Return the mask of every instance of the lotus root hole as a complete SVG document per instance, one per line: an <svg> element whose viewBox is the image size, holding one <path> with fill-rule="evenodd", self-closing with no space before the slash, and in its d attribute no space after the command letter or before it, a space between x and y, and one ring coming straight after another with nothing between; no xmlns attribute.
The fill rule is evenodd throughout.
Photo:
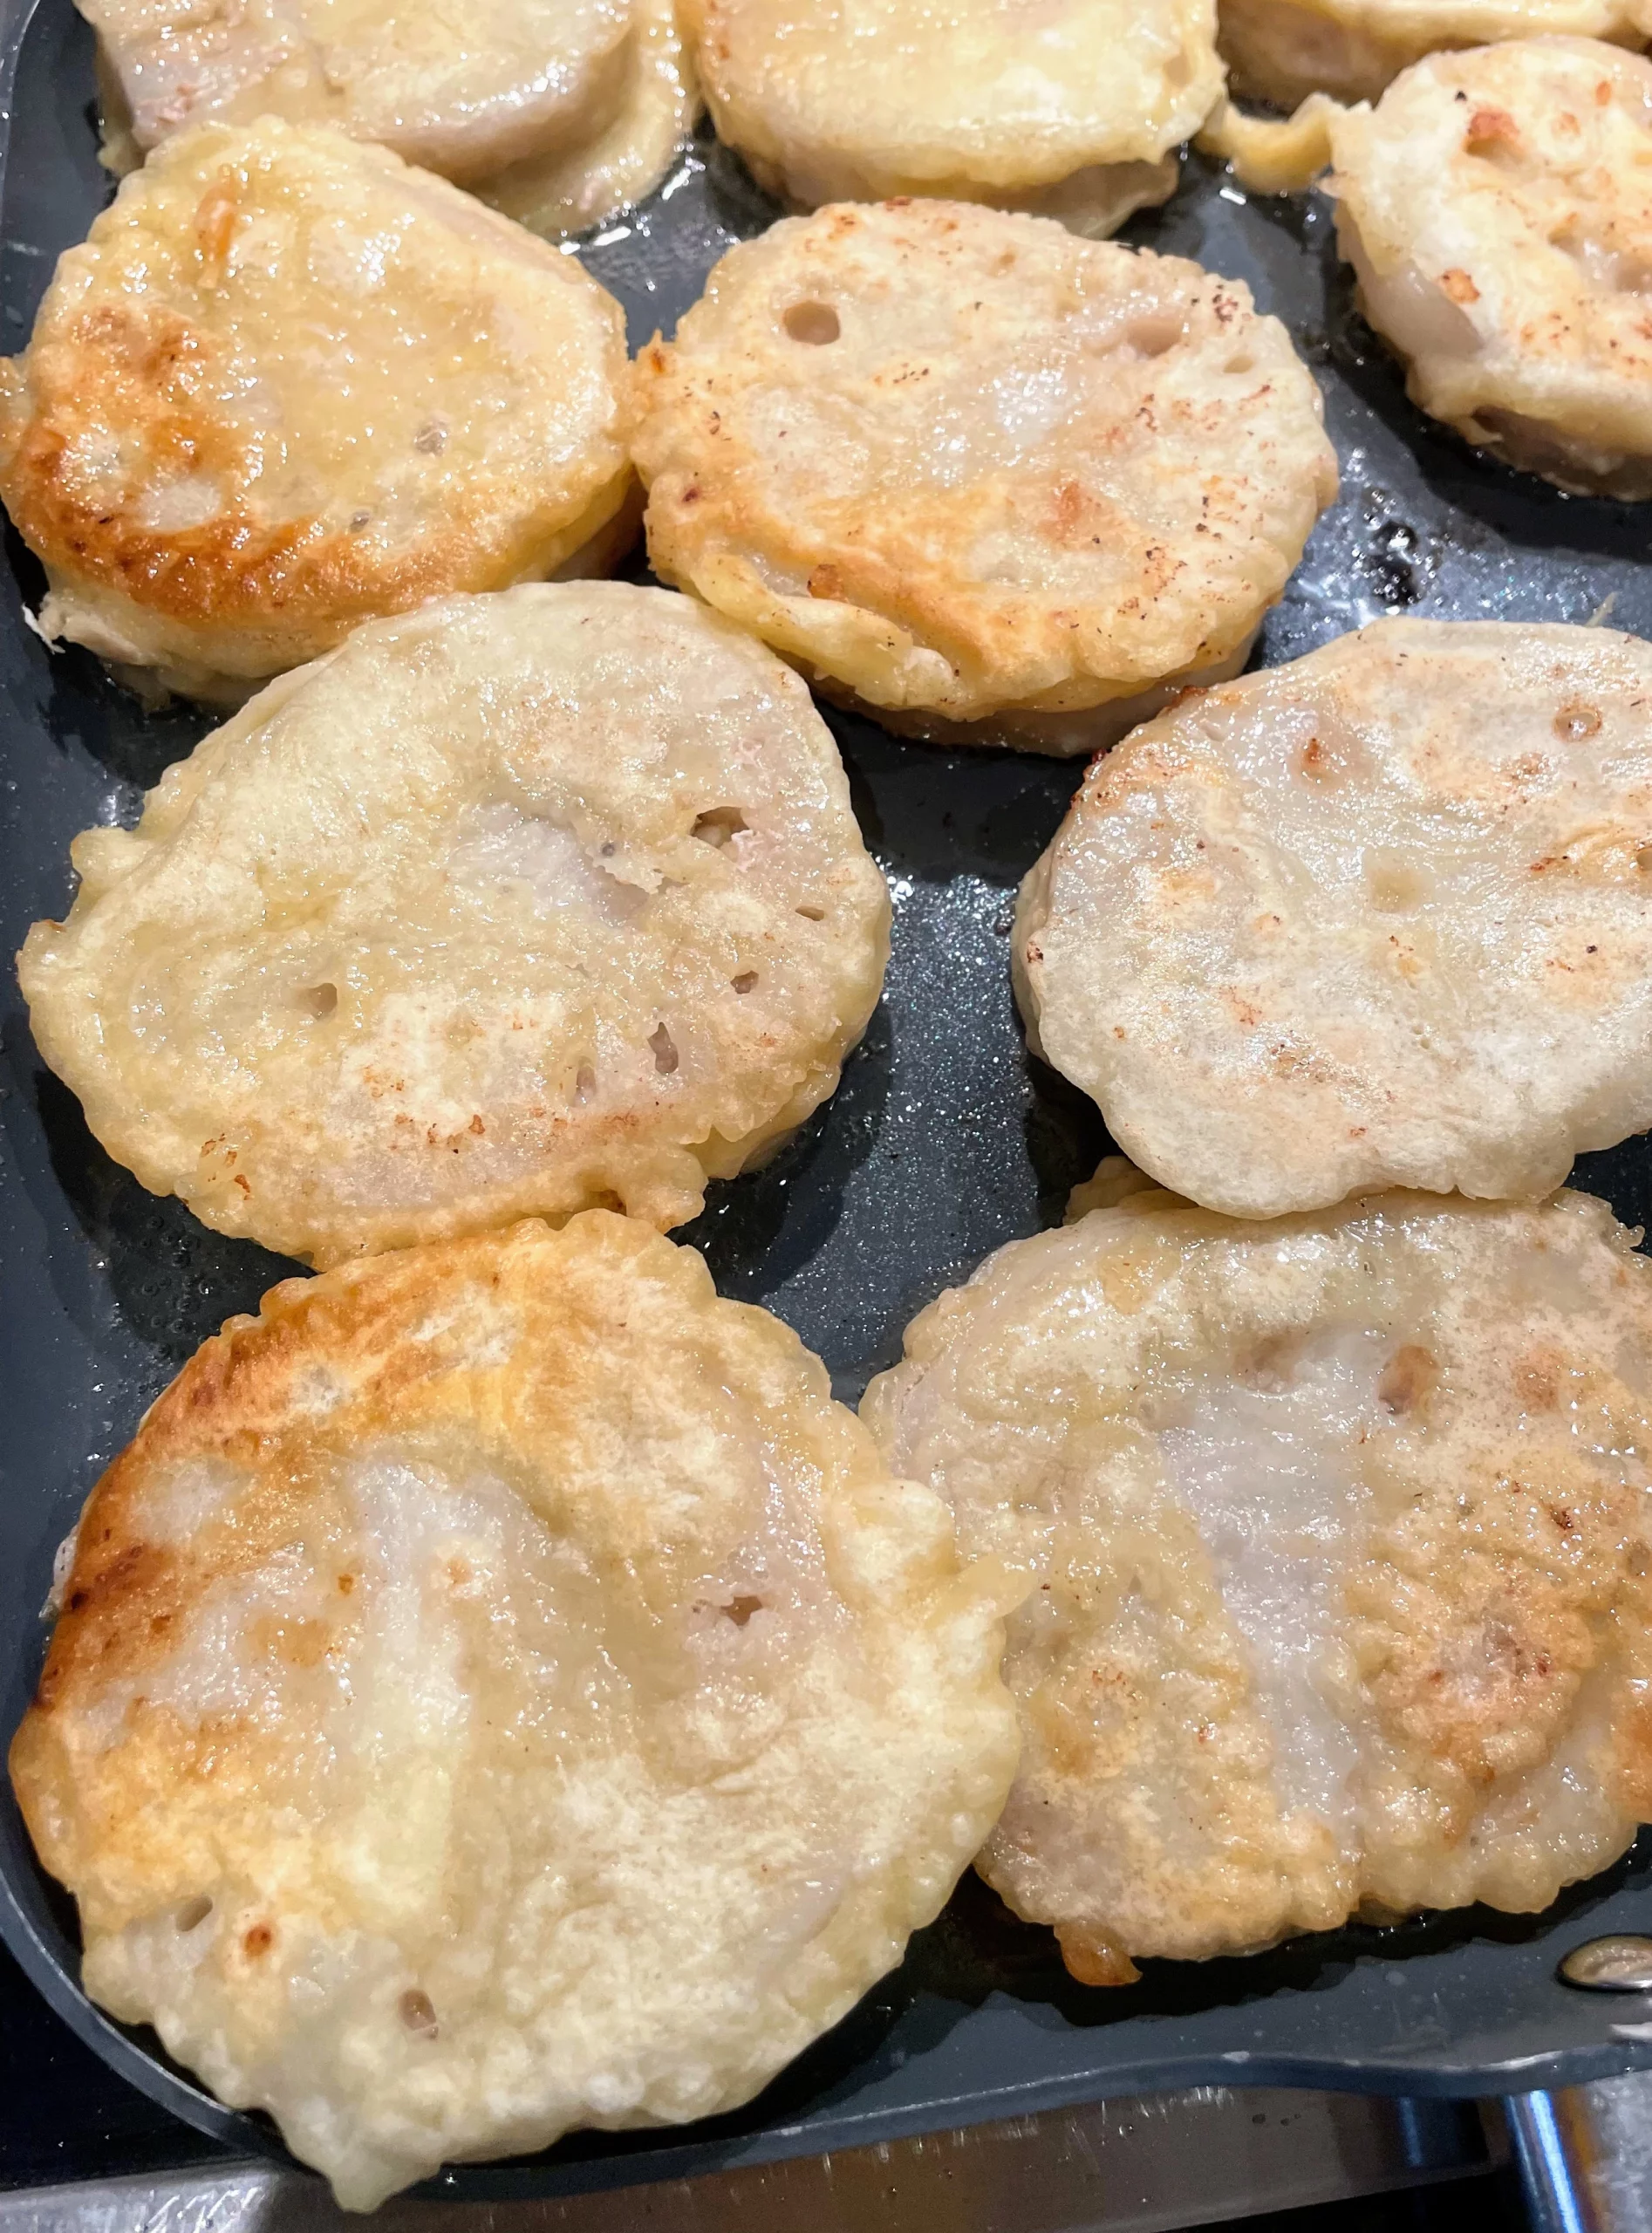
<svg viewBox="0 0 1652 2233"><path fill-rule="evenodd" d="M299 1002L311 1015L319 1020L331 1016L338 1008L338 994L337 986L329 982L324 982L306 989L298 995Z"/></svg>
<svg viewBox="0 0 1652 2233"><path fill-rule="evenodd" d="M415 1988L403 1992L399 2002L399 2011L402 2024L409 2032L424 2038L435 2038L439 2030L438 2019L431 1999L424 1991Z"/></svg>
<svg viewBox="0 0 1652 2233"><path fill-rule="evenodd" d="M1384 1367L1377 1383L1377 1398L1389 1412L1397 1415L1415 1410L1423 1403L1440 1376L1437 1362L1430 1351L1417 1345L1405 1345L1396 1351Z"/></svg>
<svg viewBox="0 0 1652 2233"><path fill-rule="evenodd" d="M1138 356L1150 359L1164 355L1183 338L1182 322L1167 312L1139 317L1131 321L1126 331L1125 339Z"/></svg>
<svg viewBox="0 0 1652 2233"><path fill-rule="evenodd" d="M1580 701L1572 701L1560 708L1554 718L1553 727L1557 737L1565 741L1581 741L1597 734L1602 725L1601 715L1596 707Z"/></svg>
<svg viewBox="0 0 1652 2233"><path fill-rule="evenodd" d="M653 1055L655 1069L659 1075L666 1076L674 1073L679 1068L679 1055L666 1023L662 1021L650 1036L648 1042Z"/></svg>
<svg viewBox="0 0 1652 2233"><path fill-rule="evenodd" d="M175 1927L181 1935L196 1929L212 1913L214 1903L211 1898L205 1895L198 1895L183 1903L177 1910L174 1918Z"/></svg>
<svg viewBox="0 0 1652 2233"><path fill-rule="evenodd" d="M694 838L719 849L726 847L734 837L747 830L749 827L740 809L731 806L720 806L700 813L693 823L690 834Z"/></svg>
<svg viewBox="0 0 1652 2233"><path fill-rule="evenodd" d="M827 345L840 338L841 324L838 315L829 304L811 300L794 304L783 313L782 323L786 333L795 341L810 345Z"/></svg>

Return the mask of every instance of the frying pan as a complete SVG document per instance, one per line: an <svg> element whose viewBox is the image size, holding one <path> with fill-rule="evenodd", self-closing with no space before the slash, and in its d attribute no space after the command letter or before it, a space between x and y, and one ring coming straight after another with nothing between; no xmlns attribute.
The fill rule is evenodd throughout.
<svg viewBox="0 0 1652 2233"><path fill-rule="evenodd" d="M972 1877L891 1977L742 2113L679 2130L573 2137L531 2161L454 2170L426 2191L476 2197L566 2193L859 2145L1102 2097L1207 2083L1319 2086L1447 2097L1560 2086L1652 2064L1633 2000L1573 1991L1556 1979L1556 1961L1583 1939L1652 1926L1652 1836L1536 1918L1475 1909L1299 1939L1266 1955L1197 1964L1148 1963L1137 1985L1098 1992L1068 1977L1048 1933L1018 1922ZM1010 998L1006 949L1015 885L1055 830L1082 773L1077 765L905 743L833 713L867 841L891 881L894 951L884 1001L836 1096L769 1169L720 1188L686 1239L703 1250L722 1292L776 1310L827 1362L845 1399L898 1356L902 1328L918 1308L1002 1242L1047 1226L1108 1144L1094 1108L1027 1055ZM1287 324L1321 384L1344 487L1262 636L1257 659L1275 664L1385 612L1585 622L1609 606L1614 625L1652 636L1647 511L1561 495L1473 455L1408 406L1397 373L1358 321L1332 250L1327 205L1253 199L1193 158L1171 204L1135 222L1128 236L1240 278ZM97 1148L72 1096L44 1069L9 969L0 993L0 1740L9 1740L38 1675L51 1555L97 1475L201 1339L297 1267L201 1228L177 1202L154 1199ZM0 951L13 952L32 918L65 911L69 838L87 823L133 821L142 792L211 725L186 709L147 714L78 651L51 655L21 618L42 589L34 563L12 538L13 583L0 598ZM112 189L96 164L92 39L66 0L0 0L0 313L8 352L22 346L58 252L79 239ZM116 2025L83 1996L72 1905L38 1871L8 1788L0 1796L0 1935L58 2014L155 2106L242 2152L282 2153L272 2125L224 2108L168 2060L152 2033ZM578 251L626 306L633 345L674 324L719 254L777 214L728 154L704 137L642 209L597 231ZM1647 1220L1652 1166L1640 1141L1584 1160L1575 1177L1633 1225Z"/></svg>

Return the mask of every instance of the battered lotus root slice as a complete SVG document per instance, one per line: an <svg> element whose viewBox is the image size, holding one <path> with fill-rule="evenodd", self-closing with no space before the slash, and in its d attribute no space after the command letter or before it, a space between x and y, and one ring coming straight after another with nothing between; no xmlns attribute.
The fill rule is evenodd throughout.
<svg viewBox="0 0 1652 2233"><path fill-rule="evenodd" d="M1624 1852L1652 1801L1647 1458L1652 1442L1652 1271L1601 1202L1568 1192L1541 1206L1463 1204L1396 1192L1260 1227L1224 1219L1161 1192L1113 1189L1115 1205L1001 1251L913 1322L901 1365L872 1383L862 1410L891 1465L935 1487L954 1507L965 1555L992 1552L1032 1583L1011 1622L1005 1673L1021 1710L1022 1767L979 1866L1019 1915L1055 1926L1068 1969L1087 1984L1129 1983L1139 1957L1233 1955L1366 1915L1471 1903L1533 1912Z"/></svg>
<svg viewBox="0 0 1652 2233"><path fill-rule="evenodd" d="M286 1283L200 1350L99 1485L85 1512L39 1695L11 1747L11 1775L42 1860L79 1902L87 1991L124 2021L144 2021L227 2102L270 2110L290 2148L360 2209L451 2160L538 2150L571 2127L673 2124L737 2107L852 2005L939 1910L1001 1806L1017 1758L1015 1712L999 1676L1003 1612L1021 1593L995 1566L959 1564L947 1509L931 1491L891 1478L816 1358L765 1311L719 1300L699 1256L600 1211L556 1233L536 1223Z"/></svg>
<svg viewBox="0 0 1652 2233"><path fill-rule="evenodd" d="M1234 92L1287 108L1320 92L1348 101L1376 100L1398 73L1437 50L1477 48L1494 43L1554 35L1610 41L1626 48L1641 48L1652 35L1652 8L1648 0L1219 0L1219 44Z"/></svg>
<svg viewBox="0 0 1652 2233"><path fill-rule="evenodd" d="M622 584L564 584L447 600L360 631L331 658L273 685L162 778L135 830L89 830L72 851L81 884L66 921L34 925L18 968L40 1053L80 1097L99 1141L155 1192L177 1194L209 1226L315 1263L616 1201L662 1229L697 1213L708 1176L730 1176L770 1150L829 1096L877 999L888 950L889 895L860 838L835 744L796 676L758 644L686 598Z"/></svg>
<svg viewBox="0 0 1652 2233"><path fill-rule="evenodd" d="M624 89L615 115L577 143L513 166L476 188L490 204L549 239L577 233L639 201L659 183L687 146L700 105L694 74L683 47L672 0L635 0L635 25L628 45Z"/></svg>
<svg viewBox="0 0 1652 2233"><path fill-rule="evenodd" d="M859 702L888 727L949 742L1006 743L1063 755L1094 750L1189 682L1235 672L1337 483L1317 386L1278 321L1254 313L1247 290L1184 261L1077 239L1050 221L942 201L898 201L785 221L723 257L669 345L657 338L638 359L636 459L648 490L647 535L655 570L753 629L837 700Z"/></svg>
<svg viewBox="0 0 1652 2233"><path fill-rule="evenodd" d="M185 0L75 0L96 33L106 165L126 172L178 130L213 119L245 124L270 113L300 124L326 124L479 190L502 168L584 140L614 116L625 96L634 23L632 0L467 0L462 10L397 0L239 0L232 7Z"/></svg>
<svg viewBox="0 0 1652 2233"><path fill-rule="evenodd" d="M268 676L331 648L361 621L454 590L488 590L555 572L604 570L636 532L621 399L627 373L623 312L580 266L445 182L331 130L264 119L247 128L209 123L160 149L59 263L24 355L0 365L0 497L49 577L41 632L87 645L140 686L236 703Z"/></svg>
<svg viewBox="0 0 1652 2233"><path fill-rule="evenodd" d="M1406 364L1411 399L1478 447L1571 490L1644 500L1652 489L1652 62L1592 40L1546 38L1434 58L1400 77L1377 106L1331 120L1339 247L1358 275L1360 307Z"/></svg>
<svg viewBox="0 0 1652 2233"><path fill-rule="evenodd" d="M1007 0L686 0L684 13L720 137L739 149L761 184L795 207L913 194L1040 210L1096 237L1113 231L1136 208L1166 199L1177 181L1177 147L1194 133L1222 92L1212 0L1048 0L1033 11Z"/></svg>
<svg viewBox="0 0 1652 2233"><path fill-rule="evenodd" d="M1387 620L1297 660L1193 697L1139 731L1090 772L1056 837L1023 884L1012 945L1018 994L1037 1051L1097 1101L1119 1145L1162 1184L1225 1213L1259 1218L1330 1204L1355 1191L1396 1185L1490 1198L1541 1198L1563 1180L1576 1153L1609 1146L1652 1123L1652 646L1594 627Z"/></svg>

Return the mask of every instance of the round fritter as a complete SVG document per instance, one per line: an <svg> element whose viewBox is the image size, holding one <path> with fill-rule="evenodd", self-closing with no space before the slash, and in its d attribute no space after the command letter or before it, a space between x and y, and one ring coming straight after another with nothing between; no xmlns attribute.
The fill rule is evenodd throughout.
<svg viewBox="0 0 1652 2233"><path fill-rule="evenodd" d="M1406 361L1412 400L1475 443L1568 488L1635 499L1652 493L1652 62L1589 39L1531 39L1428 59L1398 79L1376 107L1336 117L1330 125L1339 246L1357 273L1363 313Z"/></svg>
<svg viewBox="0 0 1652 2233"><path fill-rule="evenodd" d="M1024 1015L1045 1059L1096 1097L1119 1145L1164 1185L1225 1213L1258 1218L1333 1203L1358 1189L1399 1185L1485 1197L1542 1197L1562 1181L1576 1152L1608 1146L1652 1123L1652 646L1604 628L1389 620L1190 700L1139 731L1091 771L1055 840L1024 883L1012 949Z"/></svg>
<svg viewBox="0 0 1652 2233"><path fill-rule="evenodd" d="M899 1959L909 1933L934 1917L1001 1806L1016 1760L1015 1713L998 1675L1004 1610L1021 1593L993 1564L960 1569L946 1508L926 1489L891 1479L816 1359L766 1311L720 1300L698 1255L599 1211L555 1233L537 1223L283 1284L199 1351L92 1493L38 1698L11 1747L11 1775L42 1860L79 1899L87 1991L125 2021L145 2021L228 2102L270 2109L291 2148L359 2209L452 2159L539 2149L570 2127L678 2123L742 2103Z"/></svg>
<svg viewBox="0 0 1652 2233"><path fill-rule="evenodd" d="M1141 710L1143 695L1239 660L1264 611L1280 594L1336 480L1316 386L1278 321L1254 313L1247 290L1184 261L1077 239L1049 220L922 201L828 208L730 250L669 345L656 339L638 359L635 456L649 491L646 526L653 565L785 652L827 691L854 693L888 724L945 738L1080 753Z"/></svg>
<svg viewBox="0 0 1652 2233"><path fill-rule="evenodd" d="M1219 42L1234 92L1288 108L1318 91L1348 100L1376 99L1398 72L1435 51L1547 35L1608 39L1626 47L1641 47L1652 34L1652 6L1648 0L1219 0Z"/></svg>
<svg viewBox="0 0 1652 2233"><path fill-rule="evenodd" d="M213 118L244 123L268 114L334 126L468 185L590 132L594 119L611 115L620 98L633 0L466 0L463 8L398 0L77 0L97 34L111 166L126 169L179 129Z"/></svg>
<svg viewBox="0 0 1652 2233"><path fill-rule="evenodd" d="M627 357L621 308L580 266L444 182L333 132L265 119L248 128L208 124L159 150L59 264L25 354L0 366L0 498L49 574L43 632L89 645L113 664L200 696L241 699L256 681L332 646L363 619L453 590L479 590L600 563L625 527L631 481L620 412Z"/></svg>
<svg viewBox="0 0 1652 2233"><path fill-rule="evenodd" d="M1048 0L1036 9L1000 0L686 0L684 14L720 137L740 149L761 184L798 206L913 194L1043 209L1093 235L1110 231L1136 208L1165 199L1176 183L1175 148L1196 131L1222 92L1211 0Z"/></svg>
<svg viewBox="0 0 1652 2233"><path fill-rule="evenodd" d="M625 87L615 116L575 144L513 166L476 188L490 204L548 239L583 231L639 201L659 183L689 140L700 106L697 85L679 32L673 0L635 0L635 25L627 45Z"/></svg>
<svg viewBox="0 0 1652 2233"><path fill-rule="evenodd" d="M903 1364L872 1384L862 1410L893 1469L933 1485L954 1506L965 1554L995 1553L1034 1584L1011 1624L1006 1676L1021 1706L1022 1768L980 1866L1018 1914L1055 1925L1069 1969L1087 1983L1129 1982L1134 1956L1202 1957L1253 1950L1368 1912L1488 1904L1527 1912L1615 1859L1652 1806L1651 1593L1652 1272L1601 1202L1567 1193L1542 1206L1476 1205L1396 1192L1260 1227L1227 1220L1157 1191L1113 1191L1116 1205L1001 1251L913 1322Z"/></svg>
<svg viewBox="0 0 1652 2233"><path fill-rule="evenodd" d="M696 1214L707 1176L730 1176L782 1138L829 1094L877 999L888 949L889 895L860 838L834 741L795 675L760 645L687 598L625 584L557 584L439 602L408 618L368 625L330 658L273 685L162 778L134 831L99 827L74 843L80 888L66 921L32 928L19 964L39 1051L82 1099L92 1130L154 1192L178 1193L208 1225L316 1263L613 1200L663 1228Z"/></svg>

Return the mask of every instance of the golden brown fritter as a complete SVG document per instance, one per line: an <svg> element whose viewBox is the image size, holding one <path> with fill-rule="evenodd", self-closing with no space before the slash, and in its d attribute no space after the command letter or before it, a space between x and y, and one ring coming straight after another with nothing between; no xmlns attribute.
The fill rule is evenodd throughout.
<svg viewBox="0 0 1652 2233"><path fill-rule="evenodd" d="M1591 39L1527 39L1427 60L1398 79L1378 105L1331 120L1339 245L1358 276L1361 309L1407 364L1411 399L1480 447L1572 490L1643 500L1652 487L1652 62Z"/></svg>
<svg viewBox="0 0 1652 2233"><path fill-rule="evenodd" d="M571 2127L678 2123L742 2103L898 1960L910 1931L933 1918L1002 1804L1016 1758L1015 1714L998 1674L1003 1609L1020 1593L995 1567L959 1567L946 1510L929 1492L891 1479L815 1359L767 1312L717 1299L700 1257L600 1211L556 1233L535 1224L285 1283L204 1347L155 1406L88 1504L39 1694L11 1748L11 1775L42 1858L79 1901L88 1991L124 2020L154 2022L168 2050L234 2106L268 2107L291 2148L359 2209L450 2160L536 2150Z"/></svg>
<svg viewBox="0 0 1652 2233"><path fill-rule="evenodd" d="M327 659L278 680L161 779L135 830L89 830L72 849L82 884L65 923L36 925L19 962L37 1045L82 1101L93 1132L154 1192L178 1193L207 1224L316 1262L615 1201L663 1228L697 1213L707 1176L730 1176L769 1149L829 1096L877 999L888 950L889 894L861 841L835 743L795 674L761 645L689 598L631 585L564 584L444 601L361 629Z"/></svg>
<svg viewBox="0 0 1652 2233"><path fill-rule="evenodd" d="M1319 91L1347 101L1376 100L1398 73L1431 52L1546 35L1584 36L1638 49L1652 34L1652 10L1646 0L1219 0L1219 43L1235 93L1287 108Z"/></svg>
<svg viewBox="0 0 1652 2233"><path fill-rule="evenodd" d="M1299 659L1196 695L1136 733L1094 769L1021 891L1012 950L1022 1011L1044 1057L1096 1098L1118 1144L1164 1185L1225 1213L1259 1218L1330 1204L1355 1191L1397 1185L1481 1197L1541 1198L1563 1181L1576 1153L1609 1146L1652 1123L1652 646L1618 632L1562 625L1382 621Z"/></svg>
<svg viewBox="0 0 1652 2233"><path fill-rule="evenodd" d="M917 194L1041 211L1095 237L1113 231L1135 208L1164 200L1175 188L1178 146L1195 132L1221 92L1212 0L1048 0L1033 10L1012 0L686 0L684 14L720 136L740 151L762 185L796 206Z"/></svg>
<svg viewBox="0 0 1652 2233"><path fill-rule="evenodd" d="M638 359L636 459L649 491L646 529L655 569L765 638L831 694L857 697L885 724L947 741L1002 742L1065 755L1094 749L1186 682L1234 671L1336 485L1317 386L1277 320L1256 315L1246 290L1184 261L1076 239L1050 221L939 201L826 208L730 250L668 345L657 339Z"/></svg>
<svg viewBox="0 0 1652 2233"><path fill-rule="evenodd" d="M503 167L582 138L612 115L620 99L633 10L628 0L81 0L76 3L97 32L111 167L126 169L178 130L213 119L244 124L267 115L338 128L474 188Z"/></svg>
<svg viewBox="0 0 1652 2233"><path fill-rule="evenodd" d="M331 648L361 621L453 591L482 591L561 570L604 570L632 532L621 398L627 359L620 306L577 264L441 181L331 131L265 119L247 128L213 124L167 143L61 260L24 354L0 365L0 498L49 574L43 632L86 645L134 678L236 703L266 677Z"/></svg>
<svg viewBox="0 0 1652 2233"><path fill-rule="evenodd" d="M1652 1269L1601 1202L1568 1193L1539 1207L1470 1204L1395 1192L1266 1225L1231 1221L1160 1192L1112 1185L1078 1223L1004 1248L907 1329L905 1362L871 1385L862 1410L891 1467L936 1487L955 1508L964 1553L1000 1556L1034 1585L1011 1624L1006 1676L1021 1706L1023 1765L980 1866L1019 1914L1055 1926L1069 1969L1087 1983L1128 1982L1134 1957L1238 1954L1376 1909L1389 1915L1475 1902L1534 1911L1622 1853L1652 1805L1648 1451L1652 1449Z"/></svg>

